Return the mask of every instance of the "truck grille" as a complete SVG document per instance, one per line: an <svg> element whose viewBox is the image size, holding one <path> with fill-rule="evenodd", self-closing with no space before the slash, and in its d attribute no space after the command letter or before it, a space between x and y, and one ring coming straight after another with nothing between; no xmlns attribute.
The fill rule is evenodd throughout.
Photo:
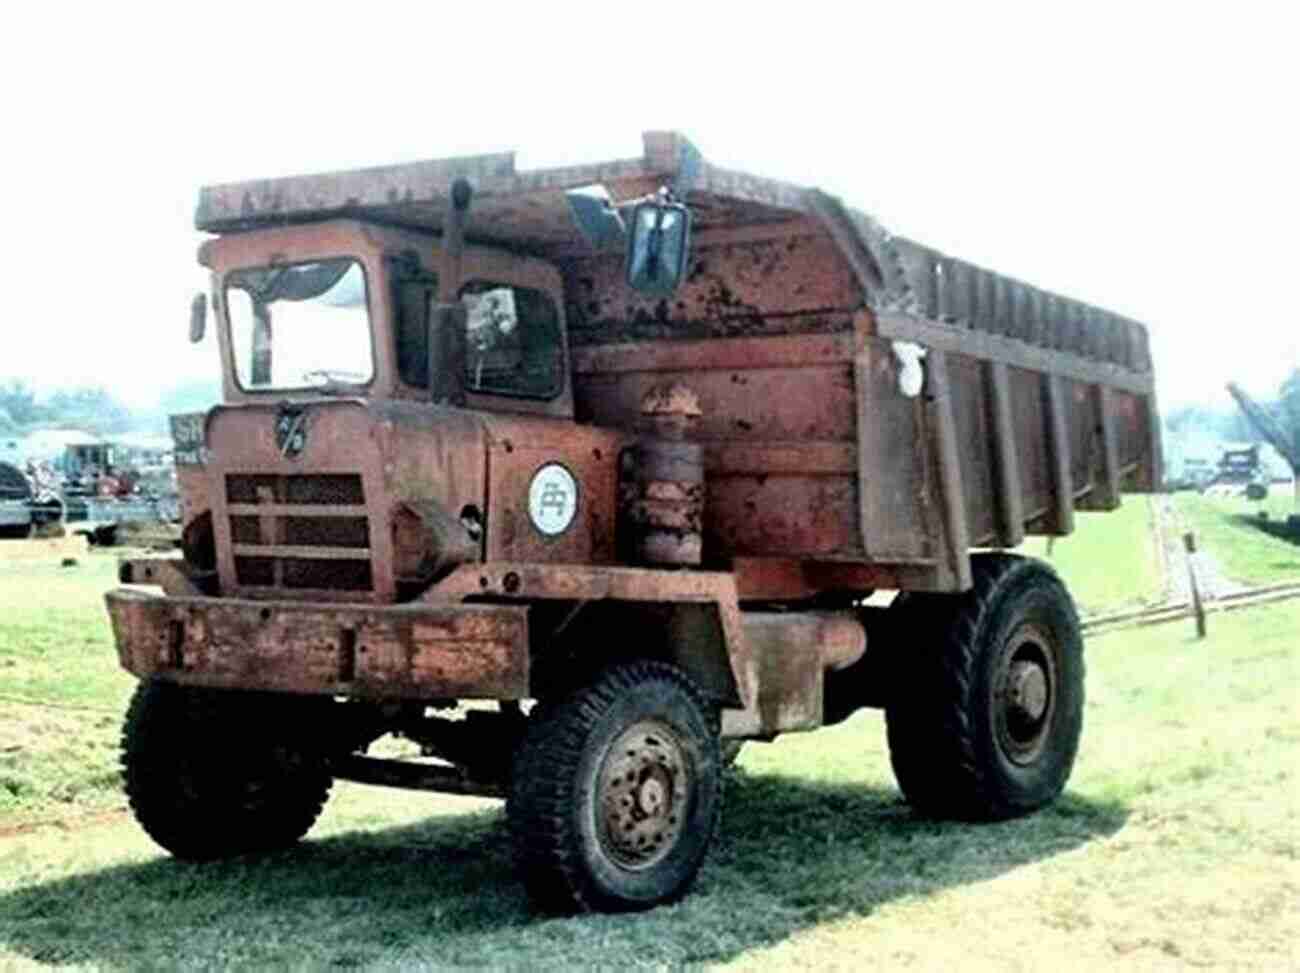
<svg viewBox="0 0 1300 973"><path fill-rule="evenodd" d="M237 586L244 588L258 588L348 592L370 592L373 588L369 524L361 475L349 474L310 474L298 475L226 474L225 481L227 508Z"/></svg>

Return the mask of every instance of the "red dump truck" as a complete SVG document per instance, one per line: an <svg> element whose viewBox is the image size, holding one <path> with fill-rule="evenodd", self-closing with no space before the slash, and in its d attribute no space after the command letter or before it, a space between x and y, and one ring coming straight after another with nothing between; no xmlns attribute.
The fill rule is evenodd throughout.
<svg viewBox="0 0 1300 973"><path fill-rule="evenodd" d="M1081 730L1085 671L1073 600L1047 564L1009 553L1029 535L1068 535L1077 510L1106 510L1159 482L1158 426L1147 337L1141 325L893 237L870 218L819 191L712 166L679 134L647 133L641 158L520 172L509 153L203 188L196 211L224 380L224 404L172 420L184 522L182 558L125 560L107 604L122 665L141 680L125 722L123 764L129 800L143 829L178 858L202 860L285 847L311 828L334 779L504 798L520 875L537 906L554 910L639 910L683 895L697 874L719 822L723 764L739 743L838 723L862 707L883 707L892 762L904 795L921 814L992 820L1027 813L1056 798L1069 777ZM416 741L429 759L380 759L367 751L385 733ZM204 336L207 300L194 304L190 337Z"/></svg>

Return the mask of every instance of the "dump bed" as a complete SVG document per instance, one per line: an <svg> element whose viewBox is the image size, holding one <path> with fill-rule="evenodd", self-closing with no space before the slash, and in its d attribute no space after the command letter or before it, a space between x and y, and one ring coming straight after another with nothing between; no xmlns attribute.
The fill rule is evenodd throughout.
<svg viewBox="0 0 1300 973"><path fill-rule="evenodd" d="M945 590L968 586L970 547L1018 545L1026 533L1066 534L1076 509L1111 509L1123 490L1151 490L1159 479L1158 423L1147 334L1137 322L971 265L885 231L876 221L820 191L711 166L679 134L649 133L640 158L558 169L519 172L510 153L206 188L195 219L200 230L222 233L347 216L438 235L452 179L465 175L476 187L467 238L551 261L562 274L576 419L633 430L646 392L657 385L684 384L698 397L703 413L692 436L705 444L708 496L704 524L706 561L738 570L748 592L787 591L794 576L816 588L889 586ZM642 196L672 181L682 187L695 221L688 281L670 298L646 298L625 286L621 253L592 252L571 221L563 191L600 182L619 200ZM915 395L905 373L915 345L924 350L924 387Z"/></svg>

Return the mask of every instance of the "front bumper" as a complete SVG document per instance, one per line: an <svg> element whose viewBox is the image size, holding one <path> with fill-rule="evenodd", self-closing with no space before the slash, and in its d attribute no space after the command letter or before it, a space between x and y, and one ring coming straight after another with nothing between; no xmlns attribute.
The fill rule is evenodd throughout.
<svg viewBox="0 0 1300 973"><path fill-rule="evenodd" d="M324 694L385 699L522 699L528 695L528 632L526 607L459 604L344 605L160 595L122 588L107 593L106 599L121 665L139 678L160 678L184 684L226 688Z"/></svg>

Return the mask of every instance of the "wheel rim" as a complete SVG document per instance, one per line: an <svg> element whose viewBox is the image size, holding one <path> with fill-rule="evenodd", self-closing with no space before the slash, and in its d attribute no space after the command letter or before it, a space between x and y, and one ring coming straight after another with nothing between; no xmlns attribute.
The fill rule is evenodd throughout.
<svg viewBox="0 0 1300 973"><path fill-rule="evenodd" d="M1004 755L1012 762L1023 766L1033 763L1041 753L1050 735L1057 704L1058 669L1055 642L1050 633L1037 625L1026 623L1017 628L1003 646L995 682L994 711L998 743Z"/></svg>
<svg viewBox="0 0 1300 973"><path fill-rule="evenodd" d="M612 861L627 869L642 869L654 865L670 852L682 833L690 784L689 762L679 739L667 726L654 720L633 724L613 742L604 759L598 782L597 811L601 845Z"/></svg>

